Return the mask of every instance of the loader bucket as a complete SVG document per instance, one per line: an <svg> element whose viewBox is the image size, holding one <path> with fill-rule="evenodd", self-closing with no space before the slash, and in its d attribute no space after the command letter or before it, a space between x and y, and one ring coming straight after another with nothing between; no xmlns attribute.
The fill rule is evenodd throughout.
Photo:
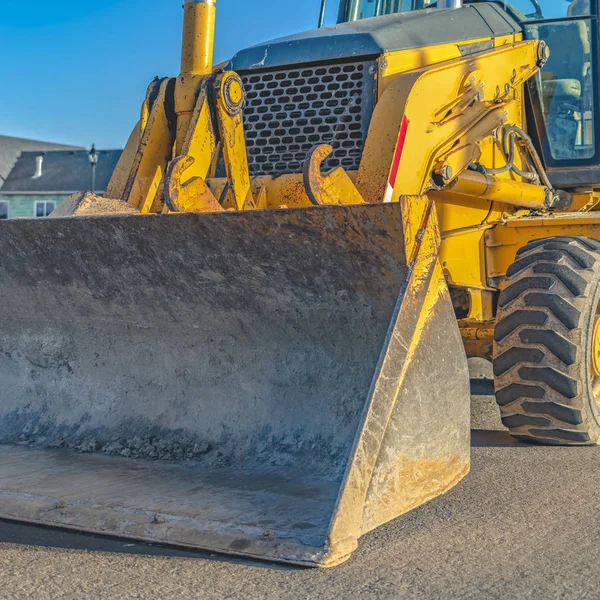
<svg viewBox="0 0 600 600"><path fill-rule="evenodd" d="M448 293L435 255L424 256L420 269L406 263L401 212L397 205L324 207L236 213L58 218L0 221L0 517L34 523L306 565L331 566L347 559L361 534L451 488L469 469L469 382L466 361Z"/></svg>

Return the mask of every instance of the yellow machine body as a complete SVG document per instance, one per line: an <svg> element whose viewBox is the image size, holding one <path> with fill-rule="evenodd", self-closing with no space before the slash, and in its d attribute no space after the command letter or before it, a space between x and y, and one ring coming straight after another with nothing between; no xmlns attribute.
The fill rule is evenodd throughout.
<svg viewBox="0 0 600 600"><path fill-rule="evenodd" d="M558 233L597 235L600 220L593 212L572 212L594 205L596 192L571 196L572 213L558 211L559 198L538 172L526 180L507 168L499 132L525 128L523 89L548 58L545 43L515 33L381 52L370 60L374 106L357 168L323 167L336 151L329 143L315 143L305 155L302 172L252 174L248 158L256 148L245 127L245 79L254 77L227 67L211 68L216 2L186 0L181 75L151 82L136 125L103 198L88 192L69 197L48 220L0 223L0 298L12 320L0 320L0 517L314 566L333 566L349 557L361 535L450 489L469 471L469 382L465 354L489 356L497 290L520 245L532 239ZM315 66L306 77L328 78L343 68ZM456 323L456 298L464 298L466 314ZM266 54L250 66L259 73L268 71ZM261 92L265 107L274 101L266 84ZM523 151L513 157L517 169L526 169Z"/></svg>

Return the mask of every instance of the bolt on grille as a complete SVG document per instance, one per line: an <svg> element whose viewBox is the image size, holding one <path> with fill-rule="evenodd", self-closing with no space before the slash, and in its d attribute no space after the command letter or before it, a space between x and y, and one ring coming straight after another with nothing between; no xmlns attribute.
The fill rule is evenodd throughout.
<svg viewBox="0 0 600 600"><path fill-rule="evenodd" d="M250 174L254 176L267 174L274 175L302 172L304 162L310 149L318 144L325 143L331 144L334 150L324 163L325 170L340 166L350 170L358 168L374 104L376 70L374 61L297 68L255 73L240 73L246 92L246 105L244 109L244 124Z"/></svg>

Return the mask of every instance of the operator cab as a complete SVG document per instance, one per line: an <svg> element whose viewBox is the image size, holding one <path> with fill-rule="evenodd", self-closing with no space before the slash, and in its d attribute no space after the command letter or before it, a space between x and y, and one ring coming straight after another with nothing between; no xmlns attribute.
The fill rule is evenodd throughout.
<svg viewBox="0 0 600 600"><path fill-rule="evenodd" d="M509 0L497 3L523 28L525 38L545 40L550 48L550 58L541 71L528 83L527 120L529 124L529 132L542 155L551 180L556 187L600 186L600 137L598 111L598 86L594 83L598 76L597 51L598 24L596 0ZM339 21L352 21L377 16L436 7L436 3L425 0L347 0L341 3ZM465 0L465 4L474 3L479 0Z"/></svg>

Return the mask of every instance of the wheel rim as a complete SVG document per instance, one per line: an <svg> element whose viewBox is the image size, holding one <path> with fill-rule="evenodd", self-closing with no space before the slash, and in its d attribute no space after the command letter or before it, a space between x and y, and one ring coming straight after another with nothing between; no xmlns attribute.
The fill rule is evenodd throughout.
<svg viewBox="0 0 600 600"><path fill-rule="evenodd" d="M591 344L592 342L591 363L592 386L595 399L598 404L600 404L600 303L596 309L596 313L594 316L594 323Z"/></svg>

